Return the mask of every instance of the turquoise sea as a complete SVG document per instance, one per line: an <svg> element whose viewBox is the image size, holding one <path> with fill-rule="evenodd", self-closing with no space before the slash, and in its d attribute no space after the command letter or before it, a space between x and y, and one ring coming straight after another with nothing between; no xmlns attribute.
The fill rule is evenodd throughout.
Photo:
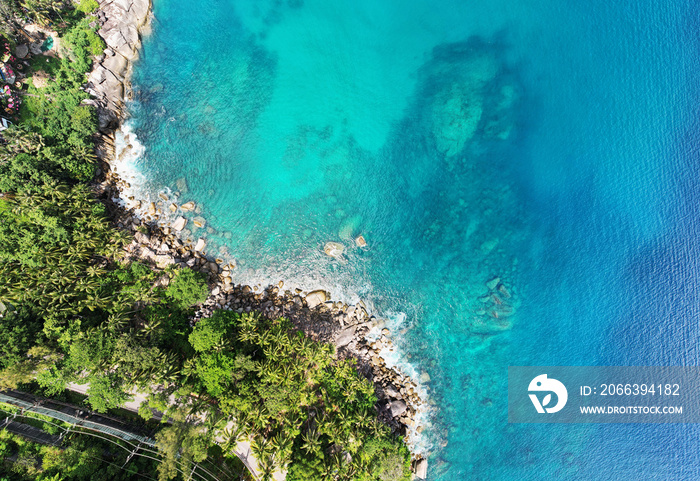
<svg viewBox="0 0 700 481"><path fill-rule="evenodd" d="M341 300L362 300L387 319L407 369L429 373L428 394L438 408L419 445L429 453L430 480L700 480L700 428L694 425L508 425L506 373L508 365L698 365L700 191L699 154L700 20L696 2L681 0L459 0L356 0L350 3L333 0L154 0L155 22L135 69L129 128L142 146L138 157L125 156L121 168L138 194L154 198L163 191L178 202L195 201L207 226L184 235L207 238L207 254L236 262L236 282L259 284L284 280L288 286L325 287ZM322 249L328 240L345 244L343 260L327 257ZM486 283L499 276L504 289L489 291ZM354 246L358 234L367 240L366 250Z"/></svg>

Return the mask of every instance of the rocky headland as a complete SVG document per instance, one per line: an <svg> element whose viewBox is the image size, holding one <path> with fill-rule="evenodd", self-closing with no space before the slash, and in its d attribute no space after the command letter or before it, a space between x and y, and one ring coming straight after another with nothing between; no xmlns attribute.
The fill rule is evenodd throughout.
<svg viewBox="0 0 700 481"><path fill-rule="evenodd" d="M138 57L141 44L141 37L150 26L151 12L151 0L100 0L97 16L100 26L98 33L103 39L107 46L102 56L98 57L89 76L86 90L93 98L88 102L97 108L100 131L109 138L118 127L125 113L124 108L125 102L131 96L130 79L134 63ZM101 154L104 159L109 158L110 148ZM113 142L107 142L108 146Z"/></svg>
<svg viewBox="0 0 700 481"><path fill-rule="evenodd" d="M131 186L112 171L110 163L116 162L115 134L126 114L124 107L131 94L130 79L134 62L138 58L142 35L150 29L151 9L150 0L101 0L97 16L100 26L98 33L108 46L96 61L85 89L93 96L88 102L97 109L100 129L96 147L98 157L102 162L102 181L94 186L95 193L109 205L118 227L134 233L134 239L126 248L127 257L147 262L159 271L174 265L195 269L205 273L209 278L210 295L197 311L192 321L211 315L216 308L243 312L258 311L268 318L288 317L295 327L315 340L335 344L340 359L354 359L361 374L373 382L378 399L379 417L398 434L404 436L409 447L414 449L413 441L423 430L424 415L432 409L426 401L425 389L430 380L426 372L421 375L421 385L395 368L388 366L381 353L395 351L385 321L372 315L361 301L355 305L332 301L330 293L320 290L305 292L300 289L286 286L283 281L271 286L234 285L232 273L236 266L204 254L205 240L200 238L197 243L183 242L180 235L184 226L180 218L168 225L159 224L156 205L143 217L113 201L124 196ZM425 479L427 471L427 461L422 453L414 453L414 473L418 479ZM170 281L165 273L159 281L163 285ZM187 205L178 206L185 212ZM365 241L361 237L357 245Z"/></svg>

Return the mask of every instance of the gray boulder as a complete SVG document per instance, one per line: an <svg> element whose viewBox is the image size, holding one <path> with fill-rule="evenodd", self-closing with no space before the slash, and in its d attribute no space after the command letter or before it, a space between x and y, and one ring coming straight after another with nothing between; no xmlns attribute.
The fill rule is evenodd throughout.
<svg viewBox="0 0 700 481"><path fill-rule="evenodd" d="M389 408L391 412L392 417L396 418L400 416L406 412L407 408L406 403L402 400L397 400L389 403Z"/></svg>
<svg viewBox="0 0 700 481"><path fill-rule="evenodd" d="M26 44L20 44L22 45L18 45L15 49L15 53L18 58L25 58L30 50Z"/></svg>
<svg viewBox="0 0 700 481"><path fill-rule="evenodd" d="M335 342L336 346L340 347L348 345L354 338L355 333L356 329L355 326L350 326L340 332Z"/></svg>

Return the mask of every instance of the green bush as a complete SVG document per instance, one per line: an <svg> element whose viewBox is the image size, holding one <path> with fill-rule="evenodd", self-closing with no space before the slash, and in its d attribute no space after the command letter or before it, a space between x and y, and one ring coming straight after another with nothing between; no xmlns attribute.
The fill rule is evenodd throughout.
<svg viewBox="0 0 700 481"><path fill-rule="evenodd" d="M88 49L91 54L95 56L99 56L103 52L106 47L106 45L102 38L93 30L87 30L88 45Z"/></svg>
<svg viewBox="0 0 700 481"><path fill-rule="evenodd" d="M185 309L202 302L208 297L208 288L203 274L194 271L190 269L181 269L176 271L175 275L166 290L166 296L173 302L181 308Z"/></svg>
<svg viewBox="0 0 700 481"><path fill-rule="evenodd" d="M100 5L94 0L80 0L78 7L77 5L77 10L85 14L89 14L95 11Z"/></svg>

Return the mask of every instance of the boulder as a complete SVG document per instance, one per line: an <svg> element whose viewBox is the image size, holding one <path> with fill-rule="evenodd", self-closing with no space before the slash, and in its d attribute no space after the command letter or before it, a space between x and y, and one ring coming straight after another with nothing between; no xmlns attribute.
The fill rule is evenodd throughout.
<svg viewBox="0 0 700 481"><path fill-rule="evenodd" d="M146 21L148 17L149 12L150 4L149 0L129 0L129 11L133 16L134 21L137 26L142 26Z"/></svg>
<svg viewBox="0 0 700 481"><path fill-rule="evenodd" d="M486 287L490 290L494 290L497 287L501 280L499 277L494 277L486 283Z"/></svg>
<svg viewBox="0 0 700 481"><path fill-rule="evenodd" d="M151 202L148 207L147 212L150 215L155 215L156 211L156 208L155 203Z"/></svg>
<svg viewBox="0 0 700 481"><path fill-rule="evenodd" d="M336 339L335 344L338 347L347 346L354 338L355 333L356 329L355 326L351 326L341 331Z"/></svg>
<svg viewBox="0 0 700 481"><path fill-rule="evenodd" d="M428 373L426 372L422 372L419 378L421 383L429 383L431 379Z"/></svg>
<svg viewBox="0 0 700 481"><path fill-rule="evenodd" d="M391 413L392 417L396 418L400 416L406 412L407 408L406 403L402 400L397 400L390 403L388 407Z"/></svg>
<svg viewBox="0 0 700 481"><path fill-rule="evenodd" d="M400 397L400 394L392 384L388 384L384 389L384 393L389 397L393 399L396 399Z"/></svg>
<svg viewBox="0 0 700 481"><path fill-rule="evenodd" d="M156 266L161 269L165 269L166 267L175 263L173 257L167 254L162 254L164 255L156 255L154 259Z"/></svg>
<svg viewBox="0 0 700 481"><path fill-rule="evenodd" d="M174 213L177 211L177 205L173 203L170 203L168 207L171 212Z"/></svg>
<svg viewBox="0 0 700 481"><path fill-rule="evenodd" d="M415 469L415 474L417 479L426 479L427 477L427 460L425 459L421 459L416 462Z"/></svg>
<svg viewBox="0 0 700 481"><path fill-rule="evenodd" d="M206 221L203 217L199 216L193 219L193 223L196 227L201 228L202 228L206 225Z"/></svg>
<svg viewBox="0 0 700 481"><path fill-rule="evenodd" d="M196 244L195 245L194 250L199 252L203 251L206 246L206 242L203 238L199 238Z"/></svg>
<svg viewBox="0 0 700 481"><path fill-rule="evenodd" d="M182 231L185 227L187 223L187 220L183 217L179 216L174 222L172 226L173 229L177 231Z"/></svg>
<svg viewBox="0 0 700 481"><path fill-rule="evenodd" d="M306 297L306 301L309 308L313 308L327 301L328 297L326 292L322 290L317 290L309 293Z"/></svg>
<svg viewBox="0 0 700 481"><path fill-rule="evenodd" d="M147 235L141 232L137 231L134 235L134 239L140 244L146 245L150 244L150 237Z"/></svg>
<svg viewBox="0 0 700 481"><path fill-rule="evenodd" d="M367 246L367 242L366 241L362 235L359 235L355 240L356 245L361 248Z"/></svg>
<svg viewBox="0 0 700 481"><path fill-rule="evenodd" d="M25 44L19 44L15 49L15 55L19 58L25 58L29 52L29 47Z"/></svg>
<svg viewBox="0 0 700 481"><path fill-rule="evenodd" d="M155 258L155 253L150 249L145 247L141 249L140 253L140 257L146 260L154 260Z"/></svg>
<svg viewBox="0 0 700 481"><path fill-rule="evenodd" d="M324 252L328 255L337 258L343 255L344 250L344 245L336 242L327 242L324 247Z"/></svg>
<svg viewBox="0 0 700 481"><path fill-rule="evenodd" d="M112 56L106 57L102 63L103 67L113 73L118 79L123 79L125 73L127 69L127 59L118 53L116 53Z"/></svg>
<svg viewBox="0 0 700 481"><path fill-rule="evenodd" d="M185 212L189 212L194 210L196 205L195 204L192 200L181 205L181 210Z"/></svg>

